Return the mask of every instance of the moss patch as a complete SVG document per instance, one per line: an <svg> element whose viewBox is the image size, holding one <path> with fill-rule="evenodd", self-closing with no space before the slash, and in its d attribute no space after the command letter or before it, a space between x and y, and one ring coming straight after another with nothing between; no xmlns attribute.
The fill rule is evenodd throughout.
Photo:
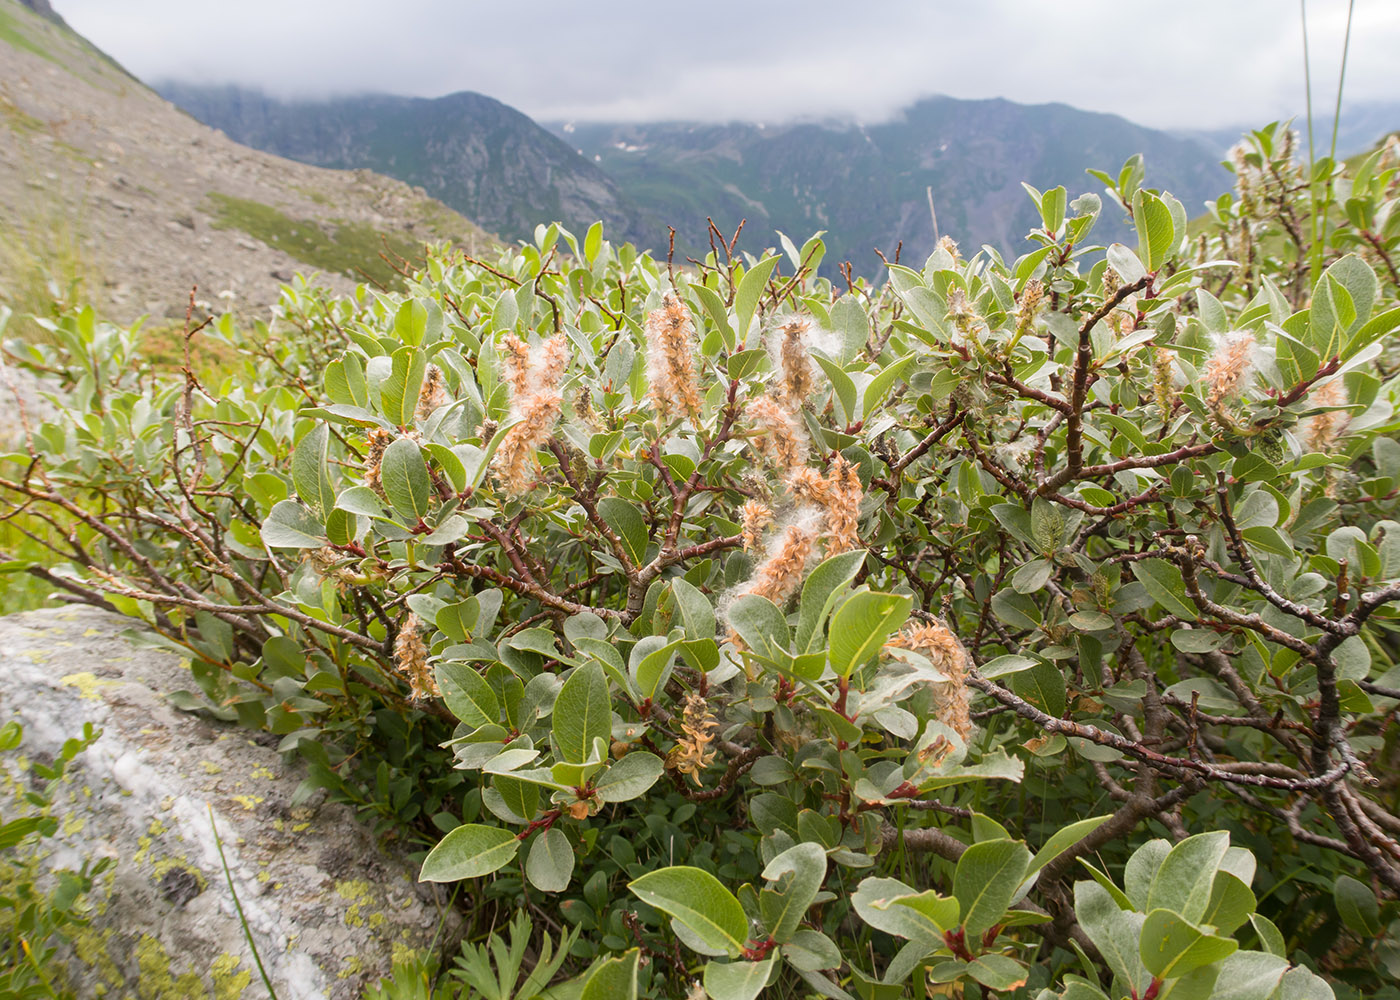
<svg viewBox="0 0 1400 1000"><path fill-rule="evenodd" d="M385 252L418 265L423 257L421 243L396 235L383 233L368 225L356 223L325 224L310 220L295 220L272 206L211 191L207 197L213 209L214 228L239 230L270 246L283 250L298 260L320 270L343 274L358 279L369 279L386 288L402 287L402 278L380 255Z"/></svg>
<svg viewBox="0 0 1400 1000"><path fill-rule="evenodd" d="M0 40L15 48L27 51L61 66L60 61L26 33L19 19L0 7Z"/></svg>

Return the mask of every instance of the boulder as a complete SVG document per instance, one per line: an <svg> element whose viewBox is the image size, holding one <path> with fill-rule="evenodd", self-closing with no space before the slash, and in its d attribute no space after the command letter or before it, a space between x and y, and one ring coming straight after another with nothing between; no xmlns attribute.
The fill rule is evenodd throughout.
<svg viewBox="0 0 1400 1000"><path fill-rule="evenodd" d="M246 938L251 936L279 1000L350 1000L391 970L392 960L431 947L444 918L446 940L457 924L435 888L416 883L416 867L384 851L344 805L294 806L291 799L302 778L299 766L275 751L276 739L176 709L163 695L196 687L185 660L123 639L133 621L93 609L59 608L0 617L0 722L15 718L25 727L20 752L34 759L52 755L89 720L102 734L69 769L54 809L63 819L58 836L42 842L45 867L78 867L85 858L115 857L96 894L97 916L68 949L65 976L78 995L225 1000L268 997ZM13 815L21 784L0 773L0 815ZM221 841L231 877L226 878L218 853Z"/></svg>

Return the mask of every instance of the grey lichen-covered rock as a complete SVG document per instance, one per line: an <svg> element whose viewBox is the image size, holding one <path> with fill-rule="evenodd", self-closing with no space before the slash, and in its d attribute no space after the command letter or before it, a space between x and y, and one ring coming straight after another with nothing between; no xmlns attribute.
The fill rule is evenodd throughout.
<svg viewBox="0 0 1400 1000"><path fill-rule="evenodd" d="M298 768L247 731L176 710L162 695L194 686L186 665L175 656L132 645L120 636L131 621L91 609L53 609L0 617L0 721L15 718L25 727L22 752L36 758L53 753L90 720L103 735L76 760L56 809L65 818L45 865L76 868L84 859L108 854L117 860L98 893L98 916L76 941L65 973L80 995L159 999L267 997L222 869L212 823L216 825L247 925L279 1000L358 998L365 984L389 973L393 956L430 947L443 914L428 888L417 884L413 867L384 853L346 807L330 804L310 809L289 804L301 778ZM14 811L3 802L21 791L14 777L0 773L0 816Z"/></svg>

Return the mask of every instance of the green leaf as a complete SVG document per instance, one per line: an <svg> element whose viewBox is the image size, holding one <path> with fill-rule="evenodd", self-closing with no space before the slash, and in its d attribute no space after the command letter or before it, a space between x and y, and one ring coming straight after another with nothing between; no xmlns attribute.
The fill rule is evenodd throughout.
<svg viewBox="0 0 1400 1000"><path fill-rule="evenodd" d="M569 886L575 864L575 856L566 834L555 826L536 834L527 855L525 868L526 876L533 885L545 892L562 892Z"/></svg>
<svg viewBox="0 0 1400 1000"><path fill-rule="evenodd" d="M1211 1000L1269 1000L1281 981L1289 964L1286 959L1261 952L1240 950L1224 960Z"/></svg>
<svg viewBox="0 0 1400 1000"><path fill-rule="evenodd" d="M1046 230L1050 233L1054 234L1058 232L1064 220L1067 197L1067 191L1062 185L1044 192L1039 202L1042 219Z"/></svg>
<svg viewBox="0 0 1400 1000"><path fill-rule="evenodd" d="M995 658L982 666L980 672L984 678L991 679L1020 672L1036 666L1040 661L1030 657L1012 654L1006 654Z"/></svg>
<svg viewBox="0 0 1400 1000"><path fill-rule="evenodd" d="M415 345L421 343L425 335L427 324L427 311L422 302L416 299L408 299L401 304L395 315L394 332L405 344Z"/></svg>
<svg viewBox="0 0 1400 1000"><path fill-rule="evenodd" d="M1028 670L1014 674L1009 685L1017 695L1033 703L1050 715L1058 717L1064 713L1068 702L1066 681L1061 671L1054 663L1040 661Z"/></svg>
<svg viewBox="0 0 1400 1000"><path fill-rule="evenodd" d="M322 380L327 396L335 403L363 408L368 408L370 400L364 364L359 354L350 350L342 358L331 362L327 367Z"/></svg>
<svg viewBox="0 0 1400 1000"><path fill-rule="evenodd" d="M964 928L969 935L979 934L996 924L1013 901L1026 873L1032 855L1023 842L1008 840L993 840L972 845L963 854L956 867L953 880L953 893L959 904Z"/></svg>
<svg viewBox="0 0 1400 1000"><path fill-rule="evenodd" d="M676 577L671 582L671 587L686 635L692 640L705 639L714 639L716 634L716 621L713 607L704 593L681 577Z"/></svg>
<svg viewBox="0 0 1400 1000"><path fill-rule="evenodd" d="M1333 890L1334 901L1339 915L1348 928L1364 938L1376 938L1383 929L1378 902L1370 886L1345 874L1337 878Z"/></svg>
<svg viewBox="0 0 1400 1000"><path fill-rule="evenodd" d="M804 841L777 855L763 870L762 877L769 881L780 881L786 876L791 876L777 888L763 890L760 897L764 925L770 937L780 943L788 941L793 935L825 879L828 865L826 852L818 843Z"/></svg>
<svg viewBox="0 0 1400 1000"><path fill-rule="evenodd" d="M848 292L840 297L830 308L830 318L833 331L841 334L842 346L835 360L840 364L845 364L863 350L869 340L871 330L869 316L859 297Z"/></svg>
<svg viewBox="0 0 1400 1000"><path fill-rule="evenodd" d="M1175 845L1163 861L1152 882L1146 908L1149 912L1159 908L1172 911L1188 922L1195 923L1203 917L1211 897L1214 880L1229 847L1229 833L1224 830L1189 837Z"/></svg>
<svg viewBox="0 0 1400 1000"><path fill-rule="evenodd" d="M907 620L913 602L910 596L870 592L861 592L853 595L840 606L833 617L829 634L829 656L833 671L839 676L846 677L873 657L895 631Z"/></svg>
<svg viewBox="0 0 1400 1000"><path fill-rule="evenodd" d="M377 494L366 486L353 486L347 488L340 493L335 502L338 509L376 519L385 519L385 509Z"/></svg>
<svg viewBox="0 0 1400 1000"><path fill-rule="evenodd" d="M781 258L776 254L758 261L740 279L734 298L735 313L737 320L737 331L740 337L746 336L753 316L762 297L770 275Z"/></svg>
<svg viewBox="0 0 1400 1000"><path fill-rule="evenodd" d="M637 976L640 954L639 949L633 948L620 957L603 959L590 974L579 995L579 1000L637 1000L638 995Z"/></svg>
<svg viewBox="0 0 1400 1000"><path fill-rule="evenodd" d="M471 523L458 514L452 514L435 527L433 531L422 537L421 542L426 545L443 545L460 540L471 530Z"/></svg>
<svg viewBox="0 0 1400 1000"><path fill-rule="evenodd" d="M512 832L503 828L474 824L465 824L449 832L424 859L419 881L448 882L485 875L497 870L515 858L520 843Z"/></svg>
<svg viewBox="0 0 1400 1000"><path fill-rule="evenodd" d="M1201 923L1211 925L1218 933L1229 934L1244 924L1255 909L1257 901L1249 886L1237 876L1227 871L1218 872L1213 886L1211 899Z"/></svg>
<svg viewBox="0 0 1400 1000"><path fill-rule="evenodd" d="M1124 284L1130 284L1145 276L1147 272L1137 255L1129 248L1119 243L1113 243L1107 250L1107 263L1118 275Z"/></svg>
<svg viewBox="0 0 1400 1000"><path fill-rule="evenodd" d="M634 750L628 753L604 772L597 780L595 785L598 796L605 803L629 801L643 795L659 778L664 772L664 762L657 756L645 751Z"/></svg>
<svg viewBox="0 0 1400 1000"><path fill-rule="evenodd" d="M1037 495L1032 502L1031 515L1031 536L1042 555L1049 557L1063 544L1066 525L1065 517L1059 506Z"/></svg>
<svg viewBox="0 0 1400 1000"><path fill-rule="evenodd" d="M645 517L640 509L629 501L615 497L606 497L598 501L597 508L599 514L607 525L619 536L626 551L633 564L639 566L644 562L648 539Z"/></svg>
<svg viewBox="0 0 1400 1000"><path fill-rule="evenodd" d="M412 424L427 366L427 359L425 353L412 347L403 347L393 353L391 371L382 383L380 392L381 406L386 418L399 427L406 427Z"/></svg>
<svg viewBox="0 0 1400 1000"><path fill-rule="evenodd" d="M1238 944L1234 940L1204 933L1169 910L1155 909L1146 915L1140 937L1140 958L1147 970L1160 979L1178 978L1197 968L1223 959L1237 950Z"/></svg>
<svg viewBox="0 0 1400 1000"><path fill-rule="evenodd" d="M302 438L292 455L292 478L297 494L316 517L324 519L335 506L336 496L329 469L329 425L319 424Z"/></svg>
<svg viewBox="0 0 1400 1000"><path fill-rule="evenodd" d="M1028 973L1027 967L1009 956L997 954L986 954L975 959L966 966L966 974L982 985L996 991L1013 991L1026 983ZM1064 192L1062 187L1057 191Z"/></svg>
<svg viewBox="0 0 1400 1000"><path fill-rule="evenodd" d="M435 677L445 703L450 712L464 724L475 728L499 722L500 717L500 706L496 694L488 682L470 664L454 661L446 661L438 664L435 670Z"/></svg>
<svg viewBox="0 0 1400 1000"><path fill-rule="evenodd" d="M1353 316L1344 326L1343 333L1348 335L1354 332L1370 319L1379 291L1379 283L1375 272L1367 262L1355 253L1350 253L1338 259L1324 271L1324 277L1329 277L1344 290L1351 305Z"/></svg>
<svg viewBox="0 0 1400 1000"><path fill-rule="evenodd" d="M1188 621L1194 621L1199 617L1199 613L1186 594L1184 580L1180 569L1174 564L1158 559L1146 559L1132 563L1132 572L1153 599L1171 614Z"/></svg>
<svg viewBox="0 0 1400 1000"><path fill-rule="evenodd" d="M765 960L757 962L732 962L728 963L713 961L707 963L703 973L703 986L707 994L714 1000L755 1000L766 984L778 957L771 956Z"/></svg>
<svg viewBox="0 0 1400 1000"><path fill-rule="evenodd" d="M800 972L815 972L821 970L839 968L842 962L842 955L834 941L824 933L810 928L800 928L780 947L780 952L784 959Z"/></svg>
<svg viewBox="0 0 1400 1000"><path fill-rule="evenodd" d="M602 221L596 221L589 228L584 239L584 259L590 267L597 257L602 245L603 231L603 225Z"/></svg>
<svg viewBox="0 0 1400 1000"><path fill-rule="evenodd" d="M890 391L895 382L916 359L916 355L910 354L891 363L871 380L864 393L860 417L864 420L868 420Z"/></svg>
<svg viewBox="0 0 1400 1000"><path fill-rule="evenodd" d="M851 899L852 905L862 920L872 927L895 936L927 944L925 954L942 944L942 935L931 930L929 921L908 907L896 905L896 900L916 894L910 886L896 879L879 877L869 877L861 881ZM949 919L955 922L958 916L955 912Z"/></svg>
<svg viewBox="0 0 1400 1000"><path fill-rule="evenodd" d="M724 299L712 289L702 284L695 283L688 286L700 300L702 307L719 331L726 350L733 350L736 340L735 334L728 317L728 311Z"/></svg>
<svg viewBox="0 0 1400 1000"><path fill-rule="evenodd" d="M347 545L354 540L358 529L358 523L355 515L337 507L328 511L325 517L325 529L328 540L334 545Z"/></svg>
<svg viewBox="0 0 1400 1000"><path fill-rule="evenodd" d="M961 910L959 899L942 896L932 889L923 892L903 895L886 901L885 907L893 905L907 908L913 911L924 925L925 930L936 935L941 935L958 928ZM877 902L875 906L882 909L881 904Z"/></svg>
<svg viewBox="0 0 1400 1000"><path fill-rule="evenodd" d="M802 588L799 605L798 622L794 649L800 653L816 651L823 643L823 627L831 610L859 571L866 557L866 550L859 549L826 558L812 570Z"/></svg>
<svg viewBox="0 0 1400 1000"><path fill-rule="evenodd" d="M1308 969L1300 966L1287 970L1271 1000L1336 1000L1336 995L1327 982Z"/></svg>
<svg viewBox="0 0 1400 1000"><path fill-rule="evenodd" d="M1347 288L1328 270L1321 277L1314 289L1311 302L1308 332L1308 345L1324 363L1340 351L1345 341L1346 334L1356 319L1356 307Z"/></svg>
<svg viewBox="0 0 1400 1000"><path fill-rule="evenodd" d="M387 447L381 461L381 480L385 493L398 516L412 525L426 516L430 508L431 482L419 445L409 437L399 437Z"/></svg>
<svg viewBox="0 0 1400 1000"><path fill-rule="evenodd" d="M837 362L818 355L813 356L830 381L837 402L840 408L842 420L848 425L855 421L858 389L849 374L843 370Z"/></svg>
<svg viewBox="0 0 1400 1000"><path fill-rule="evenodd" d="M593 755L595 739L609 740L611 734L612 716L607 680L600 665L595 661L590 661L573 670L560 688L552 713L552 733L561 759L567 763L584 764Z"/></svg>
<svg viewBox="0 0 1400 1000"><path fill-rule="evenodd" d="M1139 247L1138 254L1148 271L1156 271L1163 265L1174 246L1175 238L1175 229L1170 210L1160 197L1139 189L1132 201L1134 225L1139 237Z"/></svg>
<svg viewBox="0 0 1400 1000"><path fill-rule="evenodd" d="M735 600L728 613L728 622L749 649L761 655L772 655L773 651L786 649L790 641L790 635L785 616L771 601L758 595L744 594Z"/></svg>
<svg viewBox="0 0 1400 1000"><path fill-rule="evenodd" d="M1148 900L1153 882L1172 846L1168 841L1159 838L1147 842L1134 851L1126 864L1123 879L1123 890L1132 908L1146 913L1148 906Z"/></svg>
<svg viewBox="0 0 1400 1000"><path fill-rule="evenodd" d="M1287 948L1282 934L1273 922L1260 914L1254 913L1249 916L1249 922L1259 937L1261 943L1268 953L1282 957L1287 957Z"/></svg>
<svg viewBox="0 0 1400 1000"><path fill-rule="evenodd" d="M1076 917L1114 975L1124 982L1140 997L1146 990L1151 977L1142 963L1139 951L1140 934L1145 918L1142 914L1121 909L1107 890L1096 882L1075 882L1074 892Z"/></svg>
<svg viewBox="0 0 1400 1000"><path fill-rule="evenodd" d="M1024 773L1024 763L1017 758L1009 756L1001 750L983 754L982 759L974 765L961 764L949 767L928 777L918 779L918 787L921 793L968 782L994 779L1020 782Z"/></svg>
<svg viewBox="0 0 1400 1000"><path fill-rule="evenodd" d="M672 917L674 923L682 924L711 955L724 954L735 957L744 949L748 936L748 922L740 903L713 875L701 869L688 866L673 866L649 872L629 883L629 888L639 899Z"/></svg>
<svg viewBox="0 0 1400 1000"><path fill-rule="evenodd" d="M1065 851L1091 833L1110 818L1111 814L1087 818L1060 828L1049 838L1029 862L1027 874L1034 874Z"/></svg>
<svg viewBox="0 0 1400 1000"><path fill-rule="evenodd" d="M324 535L323 525L296 501L284 500L275 504L261 527L261 538L268 547L291 548L319 548L326 545L328 540Z"/></svg>
<svg viewBox="0 0 1400 1000"><path fill-rule="evenodd" d="M646 636L631 649L629 669L641 698L653 700L669 675L677 651L685 640L679 639L669 642L662 636Z"/></svg>
<svg viewBox="0 0 1400 1000"><path fill-rule="evenodd" d="M1097 987L1085 981L1067 977L1067 984L1065 990L1056 997L1052 994L1053 1000L1109 1000L1109 996ZM1046 994L1042 993L1037 1000L1044 1000ZM1085 965L1088 959L1084 959Z"/></svg>

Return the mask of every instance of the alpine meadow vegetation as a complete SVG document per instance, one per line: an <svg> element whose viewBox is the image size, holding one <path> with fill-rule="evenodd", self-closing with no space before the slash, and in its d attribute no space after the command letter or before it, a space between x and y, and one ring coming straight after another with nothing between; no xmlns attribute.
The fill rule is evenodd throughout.
<svg viewBox="0 0 1400 1000"><path fill-rule="evenodd" d="M552 225L489 261L441 248L396 291L334 297L301 279L287 287L272 320L242 328L230 315L185 325L183 376L147 366L138 336L78 308L39 322L47 336L5 348L59 391L0 460L0 512L23 547L0 554L4 569L139 621L141 637L189 658L196 689L171 695L181 707L273 733L306 767L305 796L323 788L421 859L422 879L453 884L470 933L454 970L408 969L377 996L753 997L1316 1000L1400 996L1400 747L1400 442L1400 150L1395 141L1356 162L1298 166L1284 125L1251 134L1231 158L1238 185L1200 218L1146 180L1140 158L1099 177L1103 194L1029 190L1043 221L1017 259L943 242L926 261L889 260L883 285L824 264L821 235L752 255L715 230L709 255L686 265ZM1094 244L1094 226L1105 215L1129 218L1138 246ZM199 353L215 342L237 368L200 378Z"/></svg>

